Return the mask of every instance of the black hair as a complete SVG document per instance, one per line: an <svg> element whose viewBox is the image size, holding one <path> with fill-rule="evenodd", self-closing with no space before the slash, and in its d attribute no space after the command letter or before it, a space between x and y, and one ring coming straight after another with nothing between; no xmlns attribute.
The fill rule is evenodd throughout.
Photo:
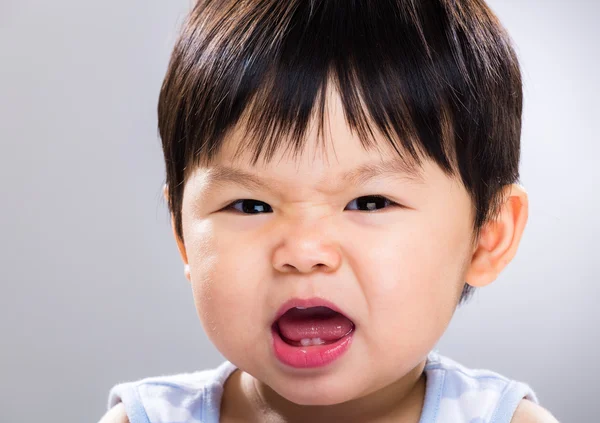
<svg viewBox="0 0 600 423"><path fill-rule="evenodd" d="M306 129L313 114L320 118L320 133L322 129L327 83L334 83L340 95L347 123L358 135L365 149L374 146L373 129L378 130L406 163L418 164L423 157L431 159L448 175L458 178L472 197L474 208L473 235L477 238L483 225L499 213L503 186L519 181L522 86L518 61L509 37L497 18L482 0L201 0L193 6L176 42L161 90L158 106L158 122L165 160L169 208L173 216L176 234L183 240L181 210L184 184L191 169L214 158L229 131L243 119L248 122L249 136L241 148L252 153L254 164L261 157L269 161L279 147L292 148L296 154L302 151ZM460 304L469 297L473 288L465 283Z"/></svg>

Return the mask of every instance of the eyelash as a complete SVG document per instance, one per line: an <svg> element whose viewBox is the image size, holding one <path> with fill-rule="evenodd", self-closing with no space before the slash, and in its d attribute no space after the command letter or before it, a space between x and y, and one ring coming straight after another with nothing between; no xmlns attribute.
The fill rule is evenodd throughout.
<svg viewBox="0 0 600 423"><path fill-rule="evenodd" d="M394 202L386 197L379 195L368 195L359 197L351 201L352 202L361 199L373 199L384 200L388 205L388 207L384 207L382 208L369 211L365 210L368 213L372 213L389 207L390 206L395 207L406 208L399 204ZM268 204L258 200L248 199L240 199L231 203L222 210L233 210L237 211L242 214L249 215L258 214L262 214L261 212L257 213L245 213L241 210L236 209L234 206L241 203L245 201L254 202L259 204L268 205ZM272 213L272 210L269 212L267 213ZM354 210L357 211L362 211L360 210Z"/></svg>

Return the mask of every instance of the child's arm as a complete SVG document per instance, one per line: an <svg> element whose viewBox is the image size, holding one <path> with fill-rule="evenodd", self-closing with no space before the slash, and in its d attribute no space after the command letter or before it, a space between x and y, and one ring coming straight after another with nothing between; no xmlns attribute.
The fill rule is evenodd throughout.
<svg viewBox="0 0 600 423"><path fill-rule="evenodd" d="M511 423L560 423L551 414L549 411L537 404L531 401L523 399L519 404L511 420Z"/></svg>
<svg viewBox="0 0 600 423"><path fill-rule="evenodd" d="M101 419L98 423L129 423L126 413L125 408L123 403L119 403L110 409Z"/></svg>

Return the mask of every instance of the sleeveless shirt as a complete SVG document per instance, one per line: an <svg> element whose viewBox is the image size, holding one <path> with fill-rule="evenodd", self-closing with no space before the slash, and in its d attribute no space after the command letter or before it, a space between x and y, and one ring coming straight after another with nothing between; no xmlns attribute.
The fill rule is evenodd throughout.
<svg viewBox="0 0 600 423"><path fill-rule="evenodd" d="M425 368L426 382L424 403L419 423L509 423L520 401L525 398L538 403L536 395L526 383L512 380L492 371L483 369L470 369L432 350L428 355ZM237 368L231 362L225 361L216 368L187 373L151 377L117 384L110 389L108 400L108 409L123 401L130 423L218 423L221 399L225 381Z"/></svg>

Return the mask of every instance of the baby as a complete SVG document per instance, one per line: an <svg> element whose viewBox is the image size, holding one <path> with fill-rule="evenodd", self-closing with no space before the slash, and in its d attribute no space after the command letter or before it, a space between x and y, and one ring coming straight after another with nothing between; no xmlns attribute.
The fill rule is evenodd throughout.
<svg viewBox="0 0 600 423"><path fill-rule="evenodd" d="M173 231L203 329L226 360L217 368L121 383L111 388L104 423L330 422L483 423L556 422L529 386L489 370L471 369L433 350L455 312L477 288L491 284L515 255L528 217L528 195L518 183L522 102L520 69L508 35L482 0L200 0L193 8L176 43L160 95L158 116L167 174L164 195L171 213Z"/></svg>

